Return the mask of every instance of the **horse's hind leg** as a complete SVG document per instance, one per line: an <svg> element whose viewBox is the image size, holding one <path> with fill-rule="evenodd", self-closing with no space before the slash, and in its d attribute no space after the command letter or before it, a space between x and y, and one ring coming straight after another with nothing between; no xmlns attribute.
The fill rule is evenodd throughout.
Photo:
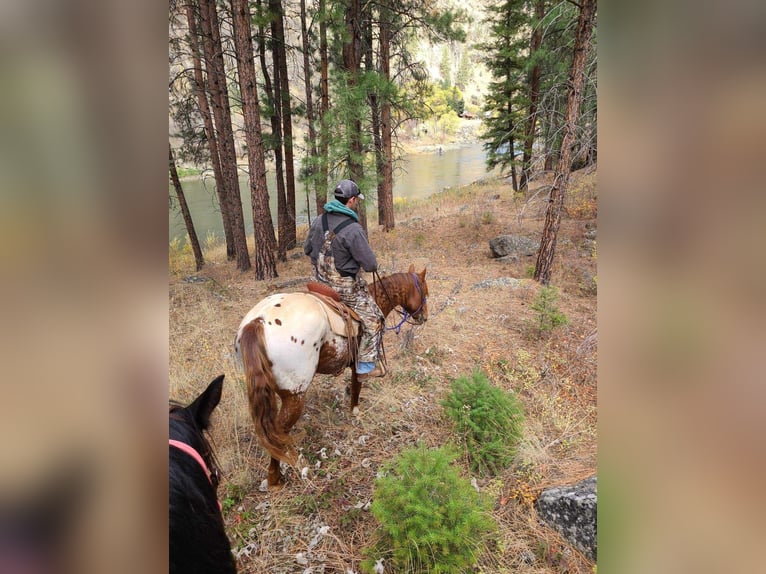
<svg viewBox="0 0 766 574"><path fill-rule="evenodd" d="M285 434L289 434L290 430L300 417L304 409L305 398L304 394L295 394L287 392L279 392L282 402L280 410L276 420L276 425L283 430ZM268 487L276 487L284 481L280 470L280 460L272 457L271 460L268 473ZM289 453L290 457L294 456L294 453Z"/></svg>
<svg viewBox="0 0 766 574"><path fill-rule="evenodd" d="M360 395L361 383L358 378L354 364L351 367L351 376L350 399L350 410L352 415L358 415L359 411L358 407L359 395Z"/></svg>

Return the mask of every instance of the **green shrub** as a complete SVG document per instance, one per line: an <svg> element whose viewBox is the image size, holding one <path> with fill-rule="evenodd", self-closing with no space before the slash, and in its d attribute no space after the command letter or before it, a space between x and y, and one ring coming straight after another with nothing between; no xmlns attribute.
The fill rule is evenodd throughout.
<svg viewBox="0 0 766 574"><path fill-rule="evenodd" d="M534 319L527 322L528 326L533 333L540 337L550 332L555 328L559 326L568 324L568 320L565 314L558 309L558 290L552 286L543 286L540 290L531 307L538 314Z"/></svg>
<svg viewBox="0 0 766 574"><path fill-rule="evenodd" d="M492 385L484 372L476 370L470 377L464 376L452 381L451 392L442 403L447 416L454 422L456 433L460 436L473 471L483 474L496 474L509 466L516 452L516 446L522 434L523 414L523 407L516 396Z"/></svg>
<svg viewBox="0 0 766 574"><path fill-rule="evenodd" d="M430 449L420 445L404 451L394 460L383 466L376 481L371 511L381 525L381 538L376 547L364 551L368 558L361 564L363 571L372 572L376 561L382 559L396 571L416 574L428 572L446 574L470 571L483 544L484 535L494 530L494 523L489 513L489 504L452 465L456 455L447 448Z"/></svg>

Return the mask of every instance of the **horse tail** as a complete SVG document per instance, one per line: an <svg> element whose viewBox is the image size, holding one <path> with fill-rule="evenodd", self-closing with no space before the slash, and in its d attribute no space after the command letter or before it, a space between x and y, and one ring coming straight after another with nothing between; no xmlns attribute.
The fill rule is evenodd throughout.
<svg viewBox="0 0 766 574"><path fill-rule="evenodd" d="M246 379L250 412L260 444L273 457L290 464L294 463L293 457L289 454L291 443L289 436L275 421L278 411L276 382L271 368L272 364L266 353L263 319L258 318L248 323L243 329L240 338L240 348Z"/></svg>

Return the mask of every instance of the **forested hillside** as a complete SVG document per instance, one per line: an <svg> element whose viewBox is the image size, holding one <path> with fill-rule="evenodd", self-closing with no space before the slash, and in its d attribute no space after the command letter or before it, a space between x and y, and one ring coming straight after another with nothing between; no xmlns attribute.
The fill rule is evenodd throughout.
<svg viewBox="0 0 766 574"><path fill-rule="evenodd" d="M440 1L362 4L359 0L216 2L209 0L172 1L169 21L170 167L205 171L214 180L229 256L243 272L251 268L251 256L244 239L244 218L253 218L256 238L253 257L256 279L275 277L277 264L296 243L296 195L304 187L316 197L316 212L321 213L328 187L343 177L354 179L371 199L360 208L362 226L381 225L387 232L394 228L393 201L394 168L404 148L475 136L483 140L489 166L509 171L514 190L525 193L534 174L557 169L562 175L597 161L595 14L583 19L577 5L539 0L505 0L501 2ZM238 170L248 171L253 214L243 214ZM205 260L190 217L184 213L199 267ZM279 204L275 222L266 208L266 198L276 196ZM180 181L171 192L171 202L184 209ZM268 189L264 170L277 174L275 189ZM578 36L578 20L583 20L588 32ZM575 62L581 80L573 85ZM564 148L571 157L562 158Z"/></svg>

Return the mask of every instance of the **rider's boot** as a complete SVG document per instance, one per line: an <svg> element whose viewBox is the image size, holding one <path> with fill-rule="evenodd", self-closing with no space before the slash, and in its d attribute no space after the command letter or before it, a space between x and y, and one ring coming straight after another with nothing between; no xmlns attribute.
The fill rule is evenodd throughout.
<svg viewBox="0 0 766 574"><path fill-rule="evenodd" d="M362 374L357 374L357 380L362 381L372 378L381 377L385 376L387 371L384 364L379 361L372 371Z"/></svg>

